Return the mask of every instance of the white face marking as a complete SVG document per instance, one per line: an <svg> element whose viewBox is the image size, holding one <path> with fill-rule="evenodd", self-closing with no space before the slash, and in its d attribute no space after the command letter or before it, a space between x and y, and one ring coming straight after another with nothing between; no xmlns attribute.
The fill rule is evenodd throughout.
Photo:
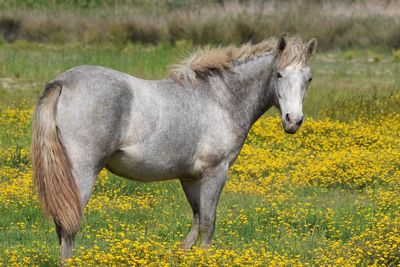
<svg viewBox="0 0 400 267"><path fill-rule="evenodd" d="M276 77L276 88L275 88L278 99L279 105L282 115L282 122L286 132L293 133L297 131L303 120L303 110L302 112L303 101L308 85L311 80L311 69L307 66L289 66L284 69L277 72Z"/></svg>

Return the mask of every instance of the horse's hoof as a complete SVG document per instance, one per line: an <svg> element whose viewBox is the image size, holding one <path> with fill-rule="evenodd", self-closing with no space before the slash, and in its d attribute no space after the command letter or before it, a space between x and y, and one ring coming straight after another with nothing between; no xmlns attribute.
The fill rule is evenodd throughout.
<svg viewBox="0 0 400 267"><path fill-rule="evenodd" d="M183 251L186 252L189 250L191 250L192 246L190 246L186 244L183 244L180 246Z"/></svg>

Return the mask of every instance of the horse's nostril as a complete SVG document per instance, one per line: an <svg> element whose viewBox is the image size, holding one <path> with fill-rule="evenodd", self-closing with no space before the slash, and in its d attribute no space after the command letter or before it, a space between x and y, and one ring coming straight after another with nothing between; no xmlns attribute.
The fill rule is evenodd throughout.
<svg viewBox="0 0 400 267"><path fill-rule="evenodd" d="M299 119L296 124L299 126L302 124L304 117L301 117L300 121Z"/></svg>
<svg viewBox="0 0 400 267"><path fill-rule="evenodd" d="M286 113L285 117L286 121L290 123L291 120L290 119L289 113Z"/></svg>

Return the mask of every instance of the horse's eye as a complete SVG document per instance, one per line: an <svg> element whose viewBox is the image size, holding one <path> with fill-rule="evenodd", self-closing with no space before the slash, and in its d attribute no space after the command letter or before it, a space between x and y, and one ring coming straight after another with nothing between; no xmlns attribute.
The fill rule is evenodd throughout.
<svg viewBox="0 0 400 267"><path fill-rule="evenodd" d="M282 78L282 76L280 72L277 73L277 78Z"/></svg>

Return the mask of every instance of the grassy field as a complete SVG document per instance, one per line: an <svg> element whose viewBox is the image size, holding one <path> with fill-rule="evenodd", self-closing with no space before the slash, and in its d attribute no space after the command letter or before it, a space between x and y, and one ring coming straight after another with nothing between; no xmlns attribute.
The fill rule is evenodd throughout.
<svg viewBox="0 0 400 267"><path fill-rule="evenodd" d="M104 171L99 176L76 243L75 257L68 263L72 266L108 266L112 265L171 266L181 265L192 266L256 266L277 265L284 266L359 265L396 266L400 264L400 79L400 64L390 51L349 50L344 52L319 53L312 61L313 79L305 103L306 122L295 136L284 134L274 109L255 124L237 161L230 171L230 177L219 203L214 246L208 251L197 249L184 253L179 248L179 243L189 230L191 219L190 208L177 181L146 184L124 180ZM30 130L32 109L43 84L59 73L79 64L96 64L110 67L141 77L151 79L164 77L168 71L168 66L184 56L182 51L194 49L189 42L151 46L132 45L110 46L105 45L87 46L71 44L63 46L17 42L0 45L0 182L0 265L13 266L41 265L52 266L58 262L58 245L52 224L44 219L31 183L30 145Z"/></svg>

